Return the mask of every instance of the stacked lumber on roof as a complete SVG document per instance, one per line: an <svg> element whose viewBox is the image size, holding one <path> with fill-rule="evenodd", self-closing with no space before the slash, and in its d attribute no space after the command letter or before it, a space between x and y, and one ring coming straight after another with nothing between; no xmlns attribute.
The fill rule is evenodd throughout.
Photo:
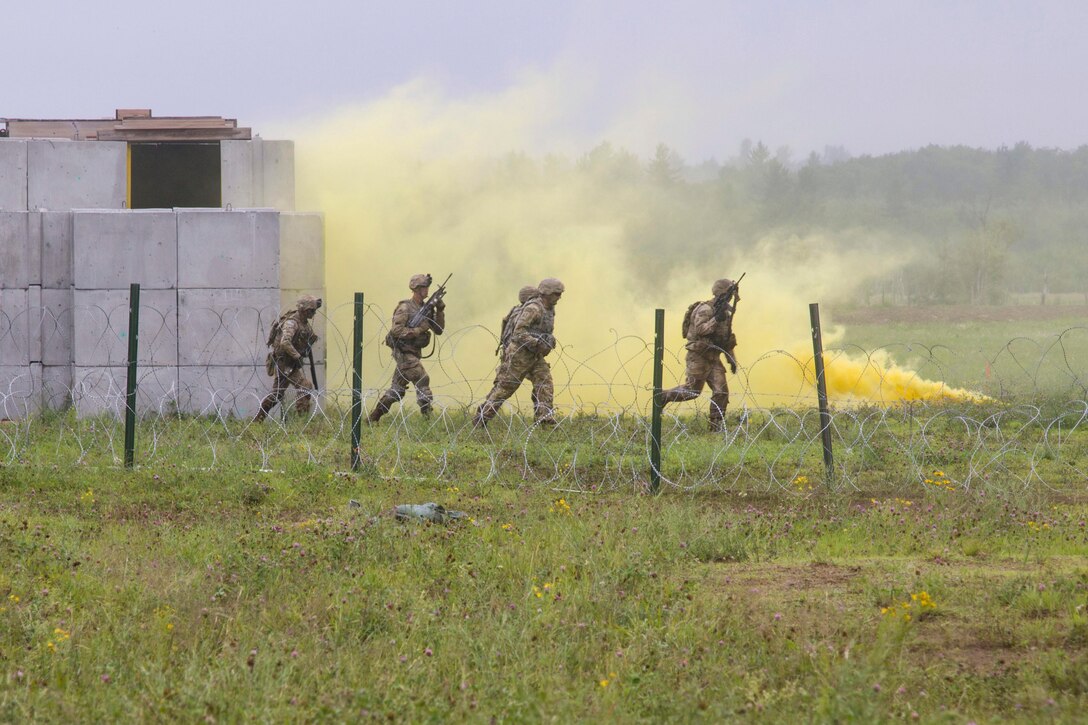
<svg viewBox="0 0 1088 725"><path fill-rule="evenodd" d="M236 119L229 119L218 116L191 116L153 117L149 109L117 109L114 119L67 120L1 119L6 125L7 135L11 138L53 138L60 139L141 142L171 142L237 140L250 140L253 136L250 128L239 128Z"/></svg>

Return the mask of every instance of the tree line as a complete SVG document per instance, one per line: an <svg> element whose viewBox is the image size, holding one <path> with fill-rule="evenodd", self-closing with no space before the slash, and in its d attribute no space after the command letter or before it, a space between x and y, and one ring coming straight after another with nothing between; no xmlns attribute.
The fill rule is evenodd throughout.
<svg viewBox="0 0 1088 725"><path fill-rule="evenodd" d="M878 156L851 156L843 147L831 147L798 161L788 148L772 149L761 142L744 141L732 159L691 164L663 143L648 160L604 142L572 162L552 156L538 161L514 154L501 164L506 180L572 175L601 190L601 214L624 219L623 239L633 260L646 261L635 269L647 282L673 269L697 268L709 259L721 259L720 251L743 253L767 238L792 239L801 246L811 239L842 239L844 253L861 238L885 245L908 260L896 269L870 281L856 296L860 304L999 304L1008 302L1011 293L1038 293L1042 302L1048 294L1075 293L1088 297L1088 145L1072 151L1032 147L1026 143L996 149L933 146Z"/></svg>

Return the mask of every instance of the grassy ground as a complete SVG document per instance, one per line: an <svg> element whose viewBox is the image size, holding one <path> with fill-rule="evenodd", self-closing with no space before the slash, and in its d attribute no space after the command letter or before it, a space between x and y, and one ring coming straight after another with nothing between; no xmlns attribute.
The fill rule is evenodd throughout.
<svg viewBox="0 0 1088 725"><path fill-rule="evenodd" d="M136 471L118 469L122 429L115 422L57 417L2 431L18 452L0 470L0 720L129 721L780 721L1083 721L1088 703L1088 498L1083 479L1088 441L1068 401L1051 339L1080 320L852 322L845 341L868 349L915 338L960 386L996 380L1037 385L1042 370L1056 370L1046 401L973 410L855 410L836 418L837 471L845 481L830 495L815 479L821 466L810 419L788 411L758 411L727 447L690 421L666 421L666 474L688 467L700 493L640 494L645 458L644 421L576 419L545 435L513 423L490 436L472 431L454 414L427 423L416 417L366 432L363 476L344 474L344 428L324 422L255 428L195 419L150 421L140 428ZM466 512L470 519L443 525L399 524L389 513L395 504L437 501ZM1007 342L1020 334L1041 351L1034 363ZM1088 352L1071 335L1059 348L1081 361ZM922 348L892 350L907 362Z"/></svg>
<svg viewBox="0 0 1088 725"><path fill-rule="evenodd" d="M816 721L916 719L927 722L1080 720L1088 709L1088 504L1078 497L965 492L936 473L927 487L874 489L831 498L803 478L775 496L746 491L700 495L559 494L540 486L475 483L473 478L360 478L302 464L288 473L201 472L166 465L130 471L102 466L64 467L18 464L0 468L0 720L448 720L553 721L794 720L799 712ZM448 525L403 525L388 515L393 504L432 500L466 511L472 519Z"/></svg>

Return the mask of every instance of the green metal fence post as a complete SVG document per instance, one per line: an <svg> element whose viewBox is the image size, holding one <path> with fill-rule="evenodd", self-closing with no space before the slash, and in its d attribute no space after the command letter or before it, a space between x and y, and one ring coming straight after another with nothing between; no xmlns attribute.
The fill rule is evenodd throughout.
<svg viewBox="0 0 1088 725"><path fill-rule="evenodd" d="M362 385L362 356L364 301L364 293L356 292L354 296L353 366L352 381L351 463L351 467L353 471L360 467L360 458L362 403L361 389Z"/></svg>
<svg viewBox="0 0 1088 725"><path fill-rule="evenodd" d="M653 392L651 422L651 439L650 454L651 470L650 474L651 490L655 495L659 491L661 475L661 431L662 401L664 334L664 309L655 309L655 331L653 381Z"/></svg>
<svg viewBox="0 0 1088 725"><path fill-rule="evenodd" d="M826 484L830 487L833 479L833 459L831 425L831 420L829 411L822 343L822 337L818 303L811 303L809 307L810 311L810 321L812 334L821 431Z"/></svg>
<svg viewBox="0 0 1088 725"><path fill-rule="evenodd" d="M131 468L134 462L137 380L137 368L139 325L140 284L130 284L130 291L128 363L126 394L125 427L125 467Z"/></svg>

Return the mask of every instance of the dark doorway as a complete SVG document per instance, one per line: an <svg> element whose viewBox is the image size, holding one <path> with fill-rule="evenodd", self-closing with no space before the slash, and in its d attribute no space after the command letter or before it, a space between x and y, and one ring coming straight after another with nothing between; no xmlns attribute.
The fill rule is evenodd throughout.
<svg viewBox="0 0 1088 725"><path fill-rule="evenodd" d="M189 207L221 207L221 171L220 146L218 142L190 143L130 143L130 209Z"/></svg>

